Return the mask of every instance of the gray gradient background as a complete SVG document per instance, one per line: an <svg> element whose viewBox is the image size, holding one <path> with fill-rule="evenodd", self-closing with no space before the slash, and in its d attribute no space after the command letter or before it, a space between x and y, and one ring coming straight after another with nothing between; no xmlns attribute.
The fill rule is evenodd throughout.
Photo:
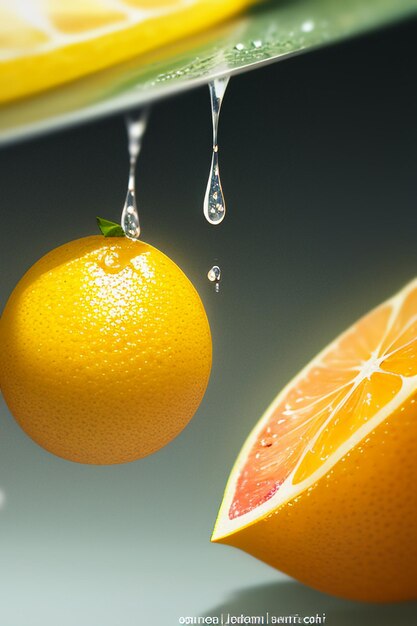
<svg viewBox="0 0 417 626"><path fill-rule="evenodd" d="M213 332L214 360L210 386L196 417L176 440L155 455L125 466L94 467L72 464L47 454L22 433L2 402L0 406L0 485L7 498L0 515L0 626L170 626L178 623L179 615L217 615L221 612L286 614L326 612L329 626L412 624L417 618L417 605L374 607L334 599L306 588L236 549L210 544L209 539L228 473L245 436L279 389L326 343L371 307L392 293L417 274L417 43L417 23L411 23L232 79L224 103L220 132L222 177L228 204L228 217L219 229L207 226L200 213L210 158L211 130L206 88L162 102L154 108L139 164L138 189L144 239L165 251L188 273L205 301ZM95 214L118 220L128 173L123 121L118 117L12 147L0 152L2 304L25 270L51 248L95 231ZM204 276L216 257L225 273L221 293L216 296Z"/></svg>

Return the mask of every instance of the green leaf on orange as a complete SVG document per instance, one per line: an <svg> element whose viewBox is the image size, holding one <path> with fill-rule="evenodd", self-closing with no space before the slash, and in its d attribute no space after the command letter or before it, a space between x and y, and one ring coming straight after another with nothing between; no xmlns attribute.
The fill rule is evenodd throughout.
<svg viewBox="0 0 417 626"><path fill-rule="evenodd" d="M105 237L121 237L126 236L120 224L107 220L103 218L97 217L97 223L100 230Z"/></svg>

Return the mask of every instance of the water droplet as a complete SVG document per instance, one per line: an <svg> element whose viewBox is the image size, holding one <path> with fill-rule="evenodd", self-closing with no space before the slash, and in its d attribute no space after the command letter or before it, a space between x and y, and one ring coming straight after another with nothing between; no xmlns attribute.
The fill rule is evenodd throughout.
<svg viewBox="0 0 417 626"><path fill-rule="evenodd" d="M126 236L131 239L139 239L140 235L140 224L136 201L135 184L135 174L136 162L141 149L142 139L146 129L149 110L144 108L139 114L130 115L126 116L126 122L128 138L128 148L130 160L130 164L128 184L128 188L121 219L121 225Z"/></svg>
<svg viewBox="0 0 417 626"><path fill-rule="evenodd" d="M258 48L257 49L262 47L262 41L260 40L253 40L251 43L254 48Z"/></svg>
<svg viewBox="0 0 417 626"><path fill-rule="evenodd" d="M301 29L302 31L307 33L307 32L312 32L315 26L313 21L311 20L307 20L302 24Z"/></svg>
<svg viewBox="0 0 417 626"><path fill-rule="evenodd" d="M220 267L214 264L208 272L207 276L210 282L214 283L215 290L217 294L218 293L220 289L221 271Z"/></svg>
<svg viewBox="0 0 417 626"><path fill-rule="evenodd" d="M206 218L211 224L216 225L220 223L224 219L226 208L219 174L218 153L217 151L213 151L209 178L204 199L204 213Z"/></svg>
<svg viewBox="0 0 417 626"><path fill-rule="evenodd" d="M217 141L219 117L221 106L225 91L230 77L213 80L209 85L212 113L213 135L213 150L209 176L204 201L203 208L204 214L208 222L214 225L219 224L224 218L226 209L220 177L219 171L218 148L218 139Z"/></svg>
<svg viewBox="0 0 417 626"><path fill-rule="evenodd" d="M127 193L121 221L122 227L127 237L134 239L139 239L140 235L140 228L139 217L136 202L135 194L134 189L128 189Z"/></svg>
<svg viewBox="0 0 417 626"><path fill-rule="evenodd" d="M242 43L238 43L234 46L235 50L239 51L243 51L245 49L245 45Z"/></svg>

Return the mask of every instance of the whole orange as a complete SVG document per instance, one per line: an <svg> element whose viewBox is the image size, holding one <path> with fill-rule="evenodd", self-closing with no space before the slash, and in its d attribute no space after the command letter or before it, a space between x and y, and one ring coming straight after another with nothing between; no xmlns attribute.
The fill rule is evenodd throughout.
<svg viewBox="0 0 417 626"><path fill-rule="evenodd" d="M50 252L33 265L19 282L6 305L0 324L0 377L3 394L12 413L25 432L45 449L68 460L93 464L111 464L127 462L149 455L167 444L184 428L196 411L205 393L211 368L212 352L210 329L202 302L190 281L172 260L150 245L123 237L109 238L92 236L73 241Z"/></svg>

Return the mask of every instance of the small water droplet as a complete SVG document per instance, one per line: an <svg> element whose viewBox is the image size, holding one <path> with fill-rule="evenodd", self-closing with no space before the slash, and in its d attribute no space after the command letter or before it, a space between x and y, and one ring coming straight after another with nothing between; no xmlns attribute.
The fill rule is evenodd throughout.
<svg viewBox="0 0 417 626"><path fill-rule="evenodd" d="M302 24L301 29L302 31L307 33L313 31L315 26L314 22L311 20L307 20Z"/></svg>
<svg viewBox="0 0 417 626"><path fill-rule="evenodd" d="M210 282L213 282L216 293L218 293L220 289L221 271L220 267L214 264L208 272L207 276Z"/></svg>
<svg viewBox="0 0 417 626"><path fill-rule="evenodd" d="M258 48L257 49L262 47L262 41L260 40L253 40L251 43L254 48Z"/></svg>
<svg viewBox="0 0 417 626"><path fill-rule="evenodd" d="M140 235L140 224L136 201L135 184L135 173L136 163L141 147L142 139L146 129L149 110L145 109L138 114L130 115L126 116L126 122L128 137L128 148L130 160L130 164L128 184L128 188L121 219L121 225L126 236L131 239L139 239Z"/></svg>
<svg viewBox="0 0 417 626"><path fill-rule="evenodd" d="M239 42L240 43L238 43L234 46L235 50L239 51L243 51L245 49L245 45L244 44Z"/></svg>
<svg viewBox="0 0 417 626"><path fill-rule="evenodd" d="M208 222L214 225L218 224L224 219L226 208L219 172L218 143L217 139L219 118L221 106L225 91L230 77L226 77L215 80L209 84L212 113L213 135L213 150L209 176L203 206L204 214Z"/></svg>
<svg viewBox="0 0 417 626"><path fill-rule="evenodd" d="M270 447L272 446L272 442L270 438L263 438L260 443L262 447Z"/></svg>

